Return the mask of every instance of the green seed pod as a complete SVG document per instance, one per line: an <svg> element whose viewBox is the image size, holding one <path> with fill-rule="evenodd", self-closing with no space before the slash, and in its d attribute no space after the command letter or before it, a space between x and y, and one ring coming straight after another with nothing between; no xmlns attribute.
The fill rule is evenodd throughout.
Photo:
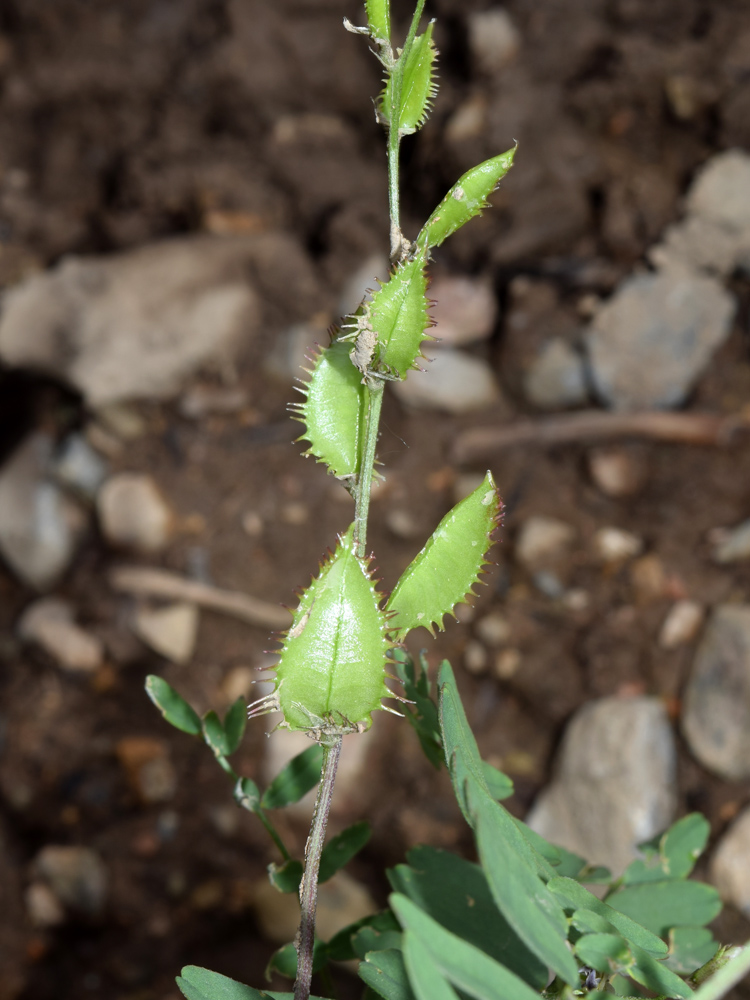
<svg viewBox="0 0 750 1000"><path fill-rule="evenodd" d="M356 557L352 524L311 584L302 594L292 625L285 637L280 661L276 669L276 690L250 708L251 716L275 709L283 711L285 728L305 731L317 738L348 732L363 732L371 726L371 712L382 707L381 699L393 697L385 683L385 656L392 645L386 634L387 624L385 614L380 608L381 598L369 573L366 561Z"/></svg>
<svg viewBox="0 0 750 1000"><path fill-rule="evenodd" d="M372 38L377 41L382 42L389 43L391 30L390 11L390 0L366 0L366 11L369 31Z"/></svg>
<svg viewBox="0 0 750 1000"><path fill-rule="evenodd" d="M423 626L434 635L434 626L443 631L443 618L470 595L474 596L473 585L479 581L483 568L487 563L486 554L492 543L492 533L498 523L502 507L492 476L489 472L482 484L444 517L425 546L403 573L389 600L386 611L394 613L388 629L400 642L414 627Z"/></svg>
<svg viewBox="0 0 750 1000"><path fill-rule="evenodd" d="M475 216L480 215L483 209L489 205L487 198L493 192L512 165L517 146L500 155L489 159L466 172L448 192L426 222L417 239L418 246L428 248L440 245L445 239Z"/></svg>
<svg viewBox="0 0 750 1000"><path fill-rule="evenodd" d="M352 366L346 344L335 342L315 355L309 380L296 387L306 398L304 402L290 405L290 409L305 426L305 433L297 440L306 440L311 444L304 455L312 455L328 466L330 472L341 478L357 475L360 462L367 402L365 388L356 369Z"/></svg>
<svg viewBox="0 0 750 1000"><path fill-rule="evenodd" d="M399 104L399 108L393 108L393 74L390 75L381 99L381 112L384 119L397 127L402 135L412 134L423 125L428 116L438 89L435 68L438 53L432 38L434 22L430 22L426 31L414 39L403 72Z"/></svg>

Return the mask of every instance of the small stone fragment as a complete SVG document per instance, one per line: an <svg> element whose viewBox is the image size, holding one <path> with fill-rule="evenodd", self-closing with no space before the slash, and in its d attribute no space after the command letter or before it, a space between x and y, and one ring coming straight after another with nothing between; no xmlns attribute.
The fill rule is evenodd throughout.
<svg viewBox="0 0 750 1000"><path fill-rule="evenodd" d="M189 661L193 654L196 642L199 618L197 605L187 602L176 602L159 608L138 607L134 615L133 629L140 639L162 656L174 663L183 664Z"/></svg>
<svg viewBox="0 0 750 1000"><path fill-rule="evenodd" d="M340 317L345 317L354 313L368 293L379 289L378 279L383 282L387 281L390 269L389 262L383 254L377 253L367 258L347 280L341 292L338 308Z"/></svg>
<svg viewBox="0 0 750 1000"><path fill-rule="evenodd" d="M522 524L515 544L515 554L518 561L526 568L531 571L546 567L560 560L569 550L575 539L575 530L571 525L558 519L533 515Z"/></svg>
<svg viewBox="0 0 750 1000"><path fill-rule="evenodd" d="M455 414L471 412L488 407L500 399L500 392L492 370L485 361L455 349L445 348L434 350L434 360L426 366L426 372L411 370L405 380L393 383L394 392L405 404L418 408L441 410Z"/></svg>
<svg viewBox="0 0 750 1000"><path fill-rule="evenodd" d="M724 902L734 906L747 916L750 916L750 846L750 809L745 809L722 837L715 849L710 866L711 879Z"/></svg>
<svg viewBox="0 0 750 1000"><path fill-rule="evenodd" d="M468 17L468 34L470 51L474 61L481 72L491 76L497 74L513 60L520 46L520 35L508 12L502 8L497 7L484 11L471 12Z"/></svg>
<svg viewBox="0 0 750 1000"><path fill-rule="evenodd" d="M102 912L106 898L108 878L104 862L96 851L88 847L48 845L38 853L32 864L32 868L37 877L47 883L52 892L65 907L92 917L99 916Z"/></svg>
<svg viewBox="0 0 750 1000"><path fill-rule="evenodd" d="M435 303L431 310L431 317L435 325L429 332L444 345L455 347L487 339L490 335L497 319L498 307L492 288L486 281L460 276L444 276L436 279L430 287L430 297Z"/></svg>
<svg viewBox="0 0 750 1000"><path fill-rule="evenodd" d="M413 538L419 536L421 529L420 524L409 511L402 508L395 508L390 510L386 513L385 520L386 524L393 534L400 538L407 539Z"/></svg>
<svg viewBox="0 0 750 1000"><path fill-rule="evenodd" d="M146 474L132 473L119 473L109 478L101 488L97 497L97 506L100 524L105 537L110 544L144 553L153 553L163 550L168 543L172 532L174 519L172 512L152 478Z"/></svg>
<svg viewBox="0 0 750 1000"><path fill-rule="evenodd" d="M556 776L553 781L540 795L527 820L532 829L556 843L587 858L593 864L604 864L617 876L637 854L637 845L665 829L673 819L675 810L676 750L674 738L665 707L659 699L646 697L608 697L589 703L577 712L567 727L562 743Z"/></svg>
<svg viewBox="0 0 750 1000"><path fill-rule="evenodd" d="M460 146L484 133L487 126L487 97L482 93L477 93L469 96L466 100L459 104L445 125L444 134L445 141L451 145Z"/></svg>
<svg viewBox="0 0 750 1000"><path fill-rule="evenodd" d="M496 678L502 681L506 681L510 679L517 673L520 666L522 658L519 650L514 648L508 648L497 653L493 667L493 672Z"/></svg>
<svg viewBox="0 0 750 1000"><path fill-rule="evenodd" d="M52 465L52 473L59 482L88 500L92 502L108 472L108 463L96 452L83 435L76 433L65 438L54 457Z"/></svg>
<svg viewBox="0 0 750 1000"><path fill-rule="evenodd" d="M58 926L65 921L65 912L57 896L45 882L35 881L28 886L24 895L27 914L32 925L38 928L46 928Z"/></svg>
<svg viewBox="0 0 750 1000"><path fill-rule="evenodd" d="M598 529L594 537L594 547L600 559L607 563L616 563L623 562L636 556L643 550L643 540L628 531L609 526Z"/></svg>
<svg viewBox="0 0 750 1000"><path fill-rule="evenodd" d="M714 352L729 335L736 307L735 298L715 279L676 266L662 272L632 276L625 280L610 300L594 317L586 335L593 383L600 398L614 410L635 410L676 407L682 403L704 370Z"/></svg>
<svg viewBox="0 0 750 1000"><path fill-rule="evenodd" d="M687 600L680 600L675 603L669 611L662 625L658 639L660 647L664 649L673 649L692 641L698 633L704 617L704 608L695 601Z"/></svg>
<svg viewBox="0 0 750 1000"><path fill-rule="evenodd" d="M280 512L282 521L287 524L294 526L299 526L307 522L309 515L309 509L306 504L298 501L294 501L283 505Z"/></svg>
<svg viewBox="0 0 750 1000"><path fill-rule="evenodd" d="M656 554L649 554L639 558L631 565L630 570L631 583L635 592L636 603L640 605L646 605L664 596L667 588L667 575L661 559Z"/></svg>
<svg viewBox="0 0 750 1000"><path fill-rule="evenodd" d="M103 644L99 638L75 624L73 608L66 602L58 598L51 597L38 600L26 608L18 623L18 633L23 640L37 644L64 669L72 672L91 673L100 667L104 657Z"/></svg>
<svg viewBox="0 0 750 1000"><path fill-rule="evenodd" d="M723 227L750 235L750 153L739 149L731 149L712 157L704 166L691 186L686 203L687 213L710 220Z"/></svg>
<svg viewBox="0 0 750 1000"><path fill-rule="evenodd" d="M488 646L495 648L505 645L511 638L512 631L511 626L507 618L498 612L493 612L480 619L475 626L475 630L480 639Z"/></svg>
<svg viewBox="0 0 750 1000"><path fill-rule="evenodd" d="M588 453L588 465L591 479L601 492L610 497L617 499L636 495L645 486L646 476L646 464L631 452L620 448L595 448Z"/></svg>
<svg viewBox="0 0 750 1000"><path fill-rule="evenodd" d="M727 564L744 560L750 557L750 519L731 529L716 529L711 535L714 545L712 556L715 562L722 564Z"/></svg>
<svg viewBox="0 0 750 1000"><path fill-rule="evenodd" d="M83 510L54 483L46 479L52 455L52 438L40 432L27 438L10 457L0 471L0 554L17 576L27 585L42 591L50 589L68 568L85 528L87 519Z"/></svg>
<svg viewBox="0 0 750 1000"><path fill-rule="evenodd" d="M683 731L693 754L706 767L715 773L731 780L743 780L750 777L750 604L732 605L724 604L714 610L697 651L683 700Z"/></svg>
<svg viewBox="0 0 750 1000"><path fill-rule="evenodd" d="M583 360L580 354L566 341L559 338L549 340L524 376L524 391L529 401L539 408L552 410L581 405L587 401L588 393Z"/></svg>
<svg viewBox="0 0 750 1000"><path fill-rule="evenodd" d="M169 747L165 741L148 737L131 736L124 737L117 742L115 753L124 770L129 783L142 802L148 804L170 801L176 792L177 780L174 768L169 758Z"/></svg>
<svg viewBox="0 0 750 1000"><path fill-rule="evenodd" d="M260 514L256 511L252 510L248 510L243 514L241 523L242 527L246 534L256 539L262 535L264 528L264 523Z"/></svg>
<svg viewBox="0 0 750 1000"><path fill-rule="evenodd" d="M486 649L481 643L476 640L470 640L466 645L464 652L464 665L467 671L472 674L480 674L486 672L488 665L488 654Z"/></svg>

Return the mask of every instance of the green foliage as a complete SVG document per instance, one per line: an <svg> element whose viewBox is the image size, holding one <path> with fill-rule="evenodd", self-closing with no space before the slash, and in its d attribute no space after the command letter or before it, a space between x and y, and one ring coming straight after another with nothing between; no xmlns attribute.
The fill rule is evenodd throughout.
<svg viewBox="0 0 750 1000"><path fill-rule="evenodd" d="M388 42L390 38L391 29L390 14L390 0L366 0L366 9L369 31L373 38Z"/></svg>
<svg viewBox="0 0 750 1000"><path fill-rule="evenodd" d="M483 567L487 565L486 554L491 544L491 536L499 519L501 504L492 476L489 471L483 483L444 517L424 547L401 576L387 605L387 610L394 615L388 626L400 640L411 630L421 625L434 634L434 626L442 630L444 615L453 612L455 605L474 593L472 588L479 580Z"/></svg>
<svg viewBox="0 0 750 1000"><path fill-rule="evenodd" d="M412 134L422 126L428 116L437 92L437 83L435 75L437 52L432 38L434 22L431 22L425 32L415 38L400 70L402 74L399 105L394 108L395 75L390 76L381 99L380 110L383 120L404 135Z"/></svg>
<svg viewBox="0 0 750 1000"><path fill-rule="evenodd" d="M278 809L297 802L319 782L323 753L322 748L316 743L294 757L279 773L263 795L261 803L265 809Z"/></svg>
<svg viewBox="0 0 750 1000"><path fill-rule="evenodd" d="M161 677L154 675L148 675L145 686L147 694L167 721L176 728L191 735L200 735L202 731L202 724L199 716L185 700L165 681Z"/></svg>
<svg viewBox="0 0 750 1000"><path fill-rule="evenodd" d="M291 1000L293 994L258 990L240 983L218 973L194 966L188 966L182 969L181 974L176 980L178 986L187 1000L268 1000ZM309 1000L322 1000L322 998L310 996Z"/></svg>

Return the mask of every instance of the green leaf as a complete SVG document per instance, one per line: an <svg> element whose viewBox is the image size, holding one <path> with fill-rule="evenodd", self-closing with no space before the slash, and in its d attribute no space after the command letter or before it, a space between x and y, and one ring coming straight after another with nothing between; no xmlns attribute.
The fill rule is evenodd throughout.
<svg viewBox="0 0 750 1000"><path fill-rule="evenodd" d="M280 893L289 894L298 892L303 873L303 865L298 859L291 859L281 864L271 863L268 867L269 881Z"/></svg>
<svg viewBox="0 0 750 1000"><path fill-rule="evenodd" d="M710 830L710 826L705 818L696 812L681 818L668 830L653 841L640 845L645 857L632 862L624 872L623 879L625 886L651 881L686 878L692 870L697 859L706 847Z"/></svg>
<svg viewBox="0 0 750 1000"><path fill-rule="evenodd" d="M266 790L261 801L262 807L266 809L282 808L298 801L317 784L320 779L323 759L323 749L319 744L314 744L294 757L281 771Z"/></svg>
<svg viewBox="0 0 750 1000"><path fill-rule="evenodd" d="M370 576L366 561L357 557L352 526L340 539L334 555L324 563L318 576L303 593L291 627L286 635L280 661L276 668L276 694L287 728L310 732L325 725L336 727L340 732L365 731L371 724L371 713L381 707L381 699L393 697L385 683L386 654L391 645L386 635L386 618L379 605L381 599Z"/></svg>
<svg viewBox="0 0 750 1000"><path fill-rule="evenodd" d="M227 755L233 754L238 748L244 735L247 719L247 702L244 696L240 696L229 709L223 721L223 725L227 748Z"/></svg>
<svg viewBox="0 0 750 1000"><path fill-rule="evenodd" d="M607 901L612 908L628 916L661 937L665 936L670 928L678 926L704 926L716 917L721 910L721 901L717 891L712 886L694 881L671 880L660 882L649 882L625 887L609 896Z"/></svg>
<svg viewBox="0 0 750 1000"><path fill-rule="evenodd" d="M332 838L325 846L321 855L318 883L324 883L353 858L369 841L371 834L371 829L369 823L365 821L359 821Z"/></svg>
<svg viewBox="0 0 750 1000"><path fill-rule="evenodd" d="M548 889L573 909L584 909L592 911L605 919L630 943L660 958L665 957L668 950L666 944L656 935L610 905L600 900L576 881L566 877L555 877L548 882Z"/></svg>
<svg viewBox="0 0 750 1000"><path fill-rule="evenodd" d="M203 718L202 722L204 739L207 744L217 756L226 756L229 751L229 744L221 722L215 711L209 711Z"/></svg>
<svg viewBox="0 0 750 1000"><path fill-rule="evenodd" d="M538 1000L538 992L504 966L478 948L448 931L408 899L400 894L392 894L389 901L405 931L413 934L430 955L435 967L458 989L471 995L479 1000Z"/></svg>
<svg viewBox="0 0 750 1000"><path fill-rule="evenodd" d="M247 986L218 973L194 966L186 966L181 971L181 976L177 977L176 983L187 1000L268 1000L284 1000L293 998L293 993L284 993L263 991ZM310 997L309 1000L322 1000L318 997Z"/></svg>
<svg viewBox="0 0 750 1000"><path fill-rule="evenodd" d="M271 973L275 971L286 978L295 979L297 972L297 953L295 943L289 943L276 950L271 957L265 971L266 980L271 978ZM314 944L313 955L313 973L317 973L327 965L328 959L326 944L316 939Z"/></svg>
<svg viewBox="0 0 750 1000"><path fill-rule="evenodd" d="M717 952L718 944L714 939L711 931L704 927L674 927L669 934L669 941L670 951L665 963L669 969L679 975L685 976L690 975L709 961Z"/></svg>
<svg viewBox="0 0 750 1000"><path fill-rule="evenodd" d="M249 811L257 814L260 808L260 792L256 783L249 778L239 778L234 787L233 794L236 803L241 807Z"/></svg>
<svg viewBox="0 0 750 1000"><path fill-rule="evenodd" d="M361 954L355 950L354 943L361 929L367 927L372 929L382 935L392 931L400 932L400 928L394 916L389 909L367 916L342 929L329 941L327 947L330 960L339 962L348 961L356 957L364 958L364 953ZM370 950L382 950L374 945Z"/></svg>
<svg viewBox="0 0 750 1000"><path fill-rule="evenodd" d="M148 695L166 720L176 728L191 735L202 735L202 727L200 717L184 699L161 677L154 675L149 675L146 680L145 688Z"/></svg>
<svg viewBox="0 0 750 1000"><path fill-rule="evenodd" d="M389 78L381 100L381 112L384 118L403 135L412 134L423 125L428 116L437 92L437 82L435 74L435 65L438 53L432 38L434 22L430 22L426 31L415 38L402 69L401 62L403 55L396 68ZM398 109L393 104L395 87L394 83L397 73L402 73L400 98Z"/></svg>
<svg viewBox="0 0 750 1000"><path fill-rule="evenodd" d="M633 962L633 956L625 940L617 934L605 933L593 933L582 936L575 944L574 949L576 954L583 964L603 974L611 974L616 971L626 969Z"/></svg>
<svg viewBox="0 0 750 1000"><path fill-rule="evenodd" d="M693 992L687 984L667 968L665 964L656 960L653 956L631 942L631 948L635 960L628 970L628 975L637 982L659 995L674 998L688 998L693 996Z"/></svg>
<svg viewBox="0 0 750 1000"><path fill-rule="evenodd" d="M358 332L374 331L377 336L377 348L373 359L379 366L396 372L402 380L411 368L416 367L416 360L430 322L428 312L426 268L426 249L417 252L414 258L399 264L386 283L382 285L369 302L364 303L360 315L353 318L349 328L354 332L348 334L350 339ZM350 354L351 361L357 365L355 358Z"/></svg>
<svg viewBox="0 0 750 1000"><path fill-rule="evenodd" d="M365 6L367 15L368 25L372 38L384 42L389 42L391 30L390 9L390 0L366 0Z"/></svg>
<svg viewBox="0 0 750 1000"><path fill-rule="evenodd" d="M502 800L511 796L514 792L514 786L513 781L509 777L483 759L482 764L485 779L490 795L496 800Z"/></svg>
<svg viewBox="0 0 750 1000"><path fill-rule="evenodd" d="M401 576L387 605L387 611L394 613L388 628L401 640L413 629L421 625L434 634L434 625L442 630L444 614L452 613L455 605L474 593L472 589L487 562L485 556L492 543L491 536L500 516L501 504L491 473L488 472L483 483L444 517L424 547Z"/></svg>
<svg viewBox="0 0 750 1000"><path fill-rule="evenodd" d="M436 968L430 952L410 930L404 936L403 956L410 983L418 1000L459 1000L459 996Z"/></svg>
<svg viewBox="0 0 750 1000"><path fill-rule="evenodd" d="M348 344L336 340L328 347L319 351L313 360L309 380L296 387L306 397L303 403L290 405L290 409L305 426L305 433L297 440L305 440L310 443L305 455L312 455L328 466L330 472L339 478L354 477L359 470L367 410L367 393L360 374L350 361Z"/></svg>
<svg viewBox="0 0 750 1000"><path fill-rule="evenodd" d="M365 959L368 954L372 952L391 950L401 950L402 940L401 928L382 930L372 926L365 926L356 933L352 940L353 951L360 959Z"/></svg>
<svg viewBox="0 0 750 1000"><path fill-rule="evenodd" d="M409 984L402 953L396 950L387 950L368 953L365 960L359 964L358 973L360 978L378 994L387 1000L414 1000L414 995Z"/></svg>
<svg viewBox="0 0 750 1000"><path fill-rule="evenodd" d="M478 947L538 990L547 983L547 968L522 942L495 905L486 877L479 866L448 852L421 845L408 853L408 865L402 864L387 873L393 890L406 896L449 931Z"/></svg>
<svg viewBox="0 0 750 1000"><path fill-rule="evenodd" d="M534 849L538 853L553 867L555 875L565 875L580 880L579 875L585 871L585 862L583 858L557 845L552 844L520 820L514 817L514 821L524 837Z"/></svg>
<svg viewBox="0 0 750 1000"><path fill-rule="evenodd" d="M421 247L432 247L440 245L445 239L475 216L481 214L482 209L488 205L487 199L511 167L516 149L515 148L483 162L465 173L449 191L426 222L417 239L417 244Z"/></svg>
<svg viewBox="0 0 750 1000"><path fill-rule="evenodd" d="M403 686L405 696L414 706L404 706L404 714L415 731L426 757L436 770L440 769L444 762L437 705L431 696L426 660L420 669L404 650L393 649L390 653L396 664L396 672Z"/></svg>

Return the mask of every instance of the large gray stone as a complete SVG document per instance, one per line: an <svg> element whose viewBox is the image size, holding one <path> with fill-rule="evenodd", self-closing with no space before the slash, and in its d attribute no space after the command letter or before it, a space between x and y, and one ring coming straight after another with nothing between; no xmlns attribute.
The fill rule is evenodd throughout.
<svg viewBox="0 0 750 1000"><path fill-rule="evenodd" d="M637 855L637 845L669 826L675 811L676 750L673 734L663 702L651 697L607 697L591 703L579 710L568 725L561 748L557 772L552 784L542 792L526 820L533 829L554 843L580 854L592 863L605 865L618 875Z"/></svg>
<svg viewBox="0 0 750 1000"><path fill-rule="evenodd" d="M586 333L592 379L596 392L607 405L619 411L677 407L683 402L709 362L713 353L726 339L730 331L736 305L734 297L715 279L675 265L662 272L634 276L624 281L613 297L595 316Z"/></svg>
<svg viewBox="0 0 750 1000"><path fill-rule="evenodd" d="M714 610L697 652L683 700L683 731L693 754L706 767L723 777L733 780L742 780L750 777L750 605L721 605Z"/></svg>
<svg viewBox="0 0 750 1000"><path fill-rule="evenodd" d="M724 901L735 906L743 912L746 916L750 916L750 809L746 809L732 824L720 840L714 852L711 863L711 878Z"/></svg>
<svg viewBox="0 0 750 1000"><path fill-rule="evenodd" d="M0 333L0 359L7 365L39 369L63 378L81 391L90 405L98 407L120 400L139 398L168 398L177 394L188 375L206 365L225 367L232 362L243 343L260 329L261 313L256 284L281 294L283 287L294 287L302 304L311 298L311 273L309 263L296 243L275 233L255 236L182 238L107 257L68 257L50 271L31 278L4 294Z"/></svg>

